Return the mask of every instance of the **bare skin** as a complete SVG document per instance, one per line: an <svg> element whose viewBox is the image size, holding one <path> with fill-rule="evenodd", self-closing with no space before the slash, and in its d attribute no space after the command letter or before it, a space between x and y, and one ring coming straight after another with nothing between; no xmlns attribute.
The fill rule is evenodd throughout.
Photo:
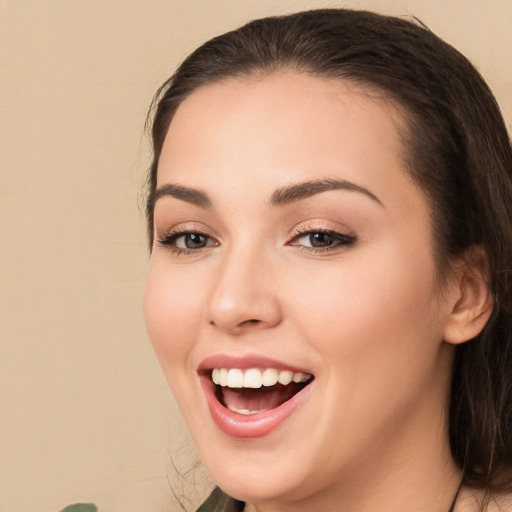
<svg viewBox="0 0 512 512"><path fill-rule="evenodd" d="M175 395L201 457L213 480L232 496L247 502L246 512L299 512L303 511L392 512L406 508L418 512L447 512L460 481L460 472L450 456L446 413L454 345L471 339L483 328L492 308L482 276L458 260L441 288L433 255L429 206L423 192L412 182L404 165L398 127L402 122L399 112L388 102L348 84L286 71L257 79L229 81L203 87L184 100L172 122L160 158L157 188L185 187L189 195L162 192L155 205L155 239L145 295L145 314L149 333L164 372ZM284 422L263 436L242 439L227 434L212 420L198 370L206 358L219 355L237 357L253 353L305 369L314 376L308 396ZM346 185L277 202L283 188L331 181Z"/></svg>

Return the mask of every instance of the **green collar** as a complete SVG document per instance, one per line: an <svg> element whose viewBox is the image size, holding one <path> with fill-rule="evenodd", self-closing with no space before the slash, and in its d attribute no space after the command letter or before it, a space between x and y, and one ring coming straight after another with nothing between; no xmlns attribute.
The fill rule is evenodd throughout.
<svg viewBox="0 0 512 512"><path fill-rule="evenodd" d="M216 487L202 505L198 508L196 512L242 512L246 503L234 499L225 494L220 488Z"/></svg>

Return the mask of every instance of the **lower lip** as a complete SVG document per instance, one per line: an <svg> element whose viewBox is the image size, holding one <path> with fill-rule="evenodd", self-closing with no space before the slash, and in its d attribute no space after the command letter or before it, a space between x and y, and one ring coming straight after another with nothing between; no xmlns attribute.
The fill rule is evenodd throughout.
<svg viewBox="0 0 512 512"><path fill-rule="evenodd" d="M243 439L246 438L257 438L265 436L271 433L289 417L293 414L296 410L308 397L312 383L309 384L291 398L276 408L250 415L243 415L232 411L223 406L215 396L215 386L210 379L206 377L201 377L201 383L206 396L208 407L213 420L219 429L230 437Z"/></svg>

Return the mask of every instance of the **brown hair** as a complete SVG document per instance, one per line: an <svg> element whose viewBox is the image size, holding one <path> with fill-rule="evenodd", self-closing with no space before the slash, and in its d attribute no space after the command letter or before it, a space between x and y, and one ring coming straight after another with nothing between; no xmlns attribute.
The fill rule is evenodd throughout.
<svg viewBox="0 0 512 512"><path fill-rule="evenodd" d="M493 95L477 71L464 56L417 22L361 11L325 9L257 20L205 43L190 55L157 93L153 106L152 136L154 157L150 172L147 214L150 242L153 237L153 201L158 163L166 133L175 112L184 99L199 87L232 77L259 75L283 69L291 69L321 77L337 78L379 91L400 106L408 126L403 138L409 173L430 199L435 254L441 269L453 258L472 246L480 246L486 252L490 269L490 288L495 300L494 312L483 332L473 340L456 348L449 413L450 440L453 457L462 469L465 485L496 491L509 488L512 463L512 149L505 125Z"/></svg>

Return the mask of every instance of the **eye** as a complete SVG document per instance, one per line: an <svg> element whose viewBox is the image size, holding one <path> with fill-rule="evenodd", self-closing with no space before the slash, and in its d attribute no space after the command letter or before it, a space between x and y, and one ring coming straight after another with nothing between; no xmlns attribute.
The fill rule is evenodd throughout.
<svg viewBox="0 0 512 512"><path fill-rule="evenodd" d="M196 253L196 252L206 248L219 245L217 241L205 233L197 231L179 231L181 232L176 232L165 235L158 240L158 243L162 246L169 248L173 252L178 254L185 253Z"/></svg>
<svg viewBox="0 0 512 512"><path fill-rule="evenodd" d="M290 244L293 246L298 246L305 250L316 252L319 252L333 250L353 245L357 239L353 236L331 230L309 230L294 237Z"/></svg>
<svg viewBox="0 0 512 512"><path fill-rule="evenodd" d="M201 233L196 233L192 232L192 233L183 234L175 238L175 247L182 249L200 249L206 247L209 241L209 237Z"/></svg>

